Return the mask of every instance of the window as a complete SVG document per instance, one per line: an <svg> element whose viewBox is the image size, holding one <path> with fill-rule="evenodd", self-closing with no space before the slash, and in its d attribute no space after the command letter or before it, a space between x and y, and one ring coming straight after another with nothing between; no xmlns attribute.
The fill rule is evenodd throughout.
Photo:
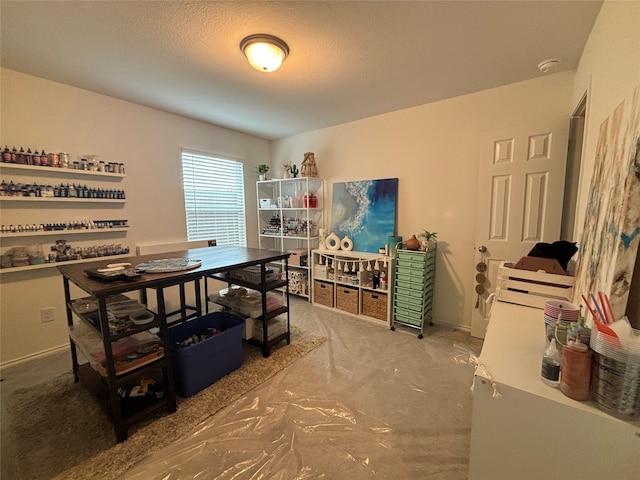
<svg viewBox="0 0 640 480"><path fill-rule="evenodd" d="M182 168L186 216L187 236L188 240L216 240L218 245L231 245L246 246L246 227L243 164L238 161L212 155L182 150Z"/></svg>

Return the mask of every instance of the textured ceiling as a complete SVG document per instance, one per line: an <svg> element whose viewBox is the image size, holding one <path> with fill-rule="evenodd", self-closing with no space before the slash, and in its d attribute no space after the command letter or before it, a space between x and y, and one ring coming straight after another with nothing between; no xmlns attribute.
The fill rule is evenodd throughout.
<svg viewBox="0 0 640 480"><path fill-rule="evenodd" d="M563 60L553 72L575 69L602 1L374 1L204 2L182 1L1 1L0 6L1 28L1 63L3 67L271 139L279 138L541 76L536 64L550 57ZM267 74L252 69L238 48L242 38L253 33L275 34L287 42L291 51L280 70Z"/></svg>

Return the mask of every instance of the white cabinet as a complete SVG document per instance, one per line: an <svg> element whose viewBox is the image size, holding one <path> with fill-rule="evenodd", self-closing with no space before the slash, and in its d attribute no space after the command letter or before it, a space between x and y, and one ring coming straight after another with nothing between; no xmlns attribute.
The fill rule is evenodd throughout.
<svg viewBox="0 0 640 480"><path fill-rule="evenodd" d="M389 291L389 275L393 272L392 258L388 256L366 252L320 249L314 249L312 253L313 299L315 305L338 309L350 314L383 321L388 325L391 301Z"/></svg>
<svg viewBox="0 0 640 480"><path fill-rule="evenodd" d="M259 248L293 253L289 259L289 292L309 299L310 257L311 250L318 247L318 239L319 229L324 227L324 181L318 178L300 177L302 178L278 179L260 181L256 183L257 194ZM272 265L283 271L282 265Z"/></svg>
<svg viewBox="0 0 640 480"><path fill-rule="evenodd" d="M596 479L637 480L640 470L640 422L623 421L599 410L592 401L579 402L568 398L558 389L547 386L540 379L540 368L544 345L544 322L542 310L497 301L493 308L474 383L469 478L473 480L528 479L571 480Z"/></svg>

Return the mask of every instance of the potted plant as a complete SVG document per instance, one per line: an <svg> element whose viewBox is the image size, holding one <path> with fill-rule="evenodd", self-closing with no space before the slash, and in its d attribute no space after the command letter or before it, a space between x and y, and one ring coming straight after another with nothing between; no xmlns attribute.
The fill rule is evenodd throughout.
<svg viewBox="0 0 640 480"><path fill-rule="evenodd" d="M257 172L259 175L259 180L262 181L266 180L266 174L269 170L271 168L267 165L265 164L261 164L256 167Z"/></svg>
<svg viewBox="0 0 640 480"><path fill-rule="evenodd" d="M420 242L420 251L426 251L433 242L434 244L437 240L437 232L431 232L427 230L423 229L423 231L417 235Z"/></svg>

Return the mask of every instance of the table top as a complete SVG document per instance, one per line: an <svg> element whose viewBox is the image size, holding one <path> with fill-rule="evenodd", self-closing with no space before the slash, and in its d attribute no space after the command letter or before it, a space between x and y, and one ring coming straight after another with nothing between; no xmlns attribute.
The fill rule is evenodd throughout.
<svg viewBox="0 0 640 480"><path fill-rule="evenodd" d="M543 310L535 308L496 301L493 306L490 321L479 360L498 386L506 385L566 406L579 409L620 422L625 422L609 415L598 409L592 401L578 402L567 397L557 388L549 387L540 380L541 361L545 348L545 328ZM488 378L481 368L475 374ZM640 422L625 421L630 424L640 426Z"/></svg>
<svg viewBox="0 0 640 480"><path fill-rule="evenodd" d="M201 278L202 276L289 258L290 253L271 250L259 249L235 246L216 246L139 256L121 257L114 259L107 257L102 257L94 262L66 265L62 263L56 267L64 277L86 292L92 295L110 295L145 288L178 284ZM152 260L166 259L167 258L186 258L203 262L199 267L184 271L157 273L142 273L139 278L132 280L118 280L102 281L86 274L85 270L90 269L103 268L112 263L131 263L132 266Z"/></svg>

